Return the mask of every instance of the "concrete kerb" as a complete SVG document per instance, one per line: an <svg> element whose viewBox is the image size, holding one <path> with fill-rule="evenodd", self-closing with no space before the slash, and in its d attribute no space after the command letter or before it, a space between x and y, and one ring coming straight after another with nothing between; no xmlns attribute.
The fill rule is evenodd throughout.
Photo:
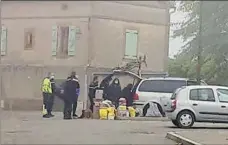
<svg viewBox="0 0 228 145"><path fill-rule="evenodd" d="M117 120L124 120L139 121L168 121L170 120L166 117L117 117L116 121Z"/></svg>
<svg viewBox="0 0 228 145"><path fill-rule="evenodd" d="M167 132L166 138L170 139L178 143L180 143L184 145L202 145L202 144L189 139L182 136L174 132Z"/></svg>

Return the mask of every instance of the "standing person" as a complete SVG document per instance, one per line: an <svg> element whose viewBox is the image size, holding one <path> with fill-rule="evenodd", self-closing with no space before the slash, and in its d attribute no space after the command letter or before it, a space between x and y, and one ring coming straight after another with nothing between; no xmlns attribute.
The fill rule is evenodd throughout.
<svg viewBox="0 0 228 145"><path fill-rule="evenodd" d="M76 85L76 95L73 99L73 118L78 118L78 116L76 114L77 105L79 94L80 96L80 87L78 75L75 74L75 78L72 80L75 81Z"/></svg>
<svg viewBox="0 0 228 145"><path fill-rule="evenodd" d="M72 97L68 94L70 94L69 90L70 86L70 77L71 79L70 75L68 78L67 76L67 79L63 86L64 87L63 90L64 90L63 92L64 100L63 98L64 104L64 109L63 111L64 117L62 118L67 119L73 119L71 118L72 106L72 101L70 97Z"/></svg>
<svg viewBox="0 0 228 145"><path fill-rule="evenodd" d="M44 78L43 82L42 83L42 91L43 99L43 118L47 118L51 117L50 114L50 112L47 112L50 111L50 100L52 93L52 89L51 85L50 78L51 73L48 73L48 76ZM46 111L44 111L44 110L48 110Z"/></svg>
<svg viewBox="0 0 228 145"><path fill-rule="evenodd" d="M127 107L134 105L133 104L133 95L131 89L132 91L133 84L128 84L122 91L122 97L126 99L127 105L126 103Z"/></svg>
<svg viewBox="0 0 228 145"><path fill-rule="evenodd" d="M80 87L78 81L77 82L75 75L77 74L74 72L72 72L70 77L68 77L64 87L64 119L72 119L71 112L72 114L72 108L73 102L74 104L77 97L77 92Z"/></svg>
<svg viewBox="0 0 228 145"><path fill-rule="evenodd" d="M54 76L54 73L51 73L50 80L52 92L50 99L50 108L49 109L51 110L47 110L47 111L49 115L49 116L53 117L54 115L52 113L53 106L54 104L56 88Z"/></svg>
<svg viewBox="0 0 228 145"><path fill-rule="evenodd" d="M121 88L120 83L118 78L115 78L112 83L108 88L108 94L107 99L111 101L112 101L113 105L114 103L117 109L118 106L118 101L121 96Z"/></svg>
<svg viewBox="0 0 228 145"><path fill-rule="evenodd" d="M89 94L88 94L90 102L90 109L93 113L93 109L94 101L93 99L95 98L96 89L98 88L98 77L96 76L95 75L92 82L89 86Z"/></svg>
<svg viewBox="0 0 228 145"><path fill-rule="evenodd" d="M107 77L100 83L100 88L104 89L103 90L103 98L104 100L108 99L108 90L111 79L112 81L112 76L114 75L111 75Z"/></svg>

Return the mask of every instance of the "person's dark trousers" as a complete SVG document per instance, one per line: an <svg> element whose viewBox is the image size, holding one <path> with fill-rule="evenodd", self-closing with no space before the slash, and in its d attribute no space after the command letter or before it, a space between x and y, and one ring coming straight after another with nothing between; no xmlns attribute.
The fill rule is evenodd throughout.
<svg viewBox="0 0 228 145"><path fill-rule="evenodd" d="M76 112L77 106L78 96L75 97L75 95L72 99L73 102L72 103L73 107L72 105L73 111L72 117L73 115L73 117L77 117Z"/></svg>
<svg viewBox="0 0 228 145"><path fill-rule="evenodd" d="M72 102L67 100L64 100L64 113L63 111L64 115L64 119L72 119L71 115L72 111Z"/></svg>
<svg viewBox="0 0 228 145"><path fill-rule="evenodd" d="M43 102L45 109L50 110L50 102L49 104L50 98L50 94L48 93L43 92ZM44 115L42 116L47 118L50 117L49 114L45 114L47 115Z"/></svg>
<svg viewBox="0 0 228 145"><path fill-rule="evenodd" d="M47 109L48 114L51 116L55 116L53 115L52 115L52 111L54 103L54 101L55 97L54 99L55 95L53 94L51 94L49 99L49 103L48 101L50 107L48 111Z"/></svg>
<svg viewBox="0 0 228 145"><path fill-rule="evenodd" d="M119 100L116 100L114 103L115 107L118 108L119 106Z"/></svg>
<svg viewBox="0 0 228 145"><path fill-rule="evenodd" d="M76 117L77 117L76 113L77 105L77 101L78 100L74 101L73 106L73 116Z"/></svg>
<svg viewBox="0 0 228 145"><path fill-rule="evenodd" d="M90 104L90 110L93 112L94 101L92 96L89 96Z"/></svg>

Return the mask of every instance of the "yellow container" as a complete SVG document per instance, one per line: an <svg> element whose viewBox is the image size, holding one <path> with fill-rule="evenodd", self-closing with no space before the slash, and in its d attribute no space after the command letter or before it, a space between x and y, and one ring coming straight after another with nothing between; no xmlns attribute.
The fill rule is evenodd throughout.
<svg viewBox="0 0 228 145"><path fill-rule="evenodd" d="M107 107L108 115L108 119L110 120L114 120L115 116L115 108L113 107L109 107L108 109Z"/></svg>
<svg viewBox="0 0 228 145"><path fill-rule="evenodd" d="M107 120L108 118L108 108L107 107L103 107L99 109L99 116L101 120Z"/></svg>
<svg viewBox="0 0 228 145"><path fill-rule="evenodd" d="M129 115L129 113L126 106L122 105L120 105L117 109L117 115L120 117L128 117Z"/></svg>
<svg viewBox="0 0 228 145"><path fill-rule="evenodd" d="M136 115L136 110L132 107L128 107L129 112L130 116L131 117L135 117Z"/></svg>
<svg viewBox="0 0 228 145"><path fill-rule="evenodd" d="M123 105L122 105L118 107L118 110L122 111L126 111L127 109L127 107Z"/></svg>

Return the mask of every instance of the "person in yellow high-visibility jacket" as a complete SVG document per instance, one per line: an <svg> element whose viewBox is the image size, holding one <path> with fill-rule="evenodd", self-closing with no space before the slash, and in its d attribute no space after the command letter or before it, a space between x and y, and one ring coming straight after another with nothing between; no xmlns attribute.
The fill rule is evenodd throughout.
<svg viewBox="0 0 228 145"><path fill-rule="evenodd" d="M50 78L51 73L48 73L48 76L45 78L44 79L42 83L42 87L43 101L43 110L42 114L43 112L43 117L46 118L47 118L51 117L48 111L49 111L51 106L50 105L50 98L52 95L52 89L51 85Z"/></svg>

